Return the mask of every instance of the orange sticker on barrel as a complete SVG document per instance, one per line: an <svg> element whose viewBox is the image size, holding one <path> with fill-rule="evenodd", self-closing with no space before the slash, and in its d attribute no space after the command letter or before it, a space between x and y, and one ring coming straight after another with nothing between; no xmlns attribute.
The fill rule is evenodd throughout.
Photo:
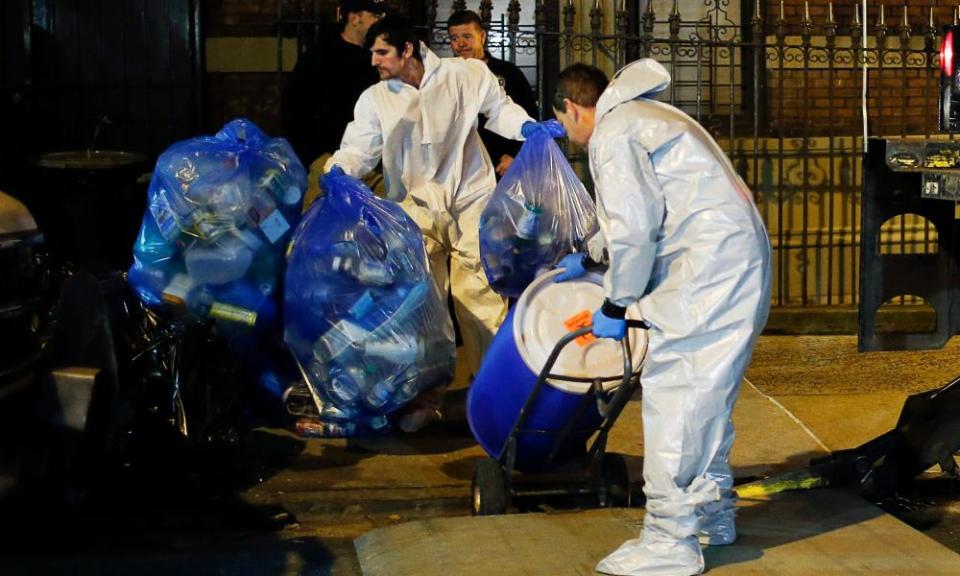
<svg viewBox="0 0 960 576"><path fill-rule="evenodd" d="M568 332L573 332L592 325L592 315L590 311L585 309L570 317L564 320L564 325ZM592 333L587 333L576 338L575 342L581 347L585 346L596 339Z"/></svg>

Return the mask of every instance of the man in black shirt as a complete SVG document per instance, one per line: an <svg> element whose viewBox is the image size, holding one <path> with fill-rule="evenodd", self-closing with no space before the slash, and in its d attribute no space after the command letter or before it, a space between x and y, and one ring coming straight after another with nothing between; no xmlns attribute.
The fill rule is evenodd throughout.
<svg viewBox="0 0 960 576"><path fill-rule="evenodd" d="M354 106L363 90L379 81L378 71L371 65L371 54L363 45L368 28L386 14L385 0L341 0L339 14L340 19L337 33L324 35L315 47L300 55L290 76L282 98L281 115L286 136L302 162L309 166L320 156L332 153L338 149L346 126L352 119ZM315 170L311 170L311 187L315 186Z"/></svg>
<svg viewBox="0 0 960 576"><path fill-rule="evenodd" d="M508 96L534 118L538 117L534 94L525 76L515 64L492 57L485 49L486 33L481 19L475 12L468 10L453 12L449 18L447 24L451 47L455 54L463 58L473 58L485 61L489 69L499 80ZM486 119L482 114L479 118L479 135L493 162L498 178L506 172L520 148L520 142L504 138L484 128Z"/></svg>

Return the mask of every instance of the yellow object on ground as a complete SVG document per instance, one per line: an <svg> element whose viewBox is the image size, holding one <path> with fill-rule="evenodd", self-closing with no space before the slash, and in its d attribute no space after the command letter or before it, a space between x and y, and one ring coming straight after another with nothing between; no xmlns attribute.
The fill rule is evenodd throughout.
<svg viewBox="0 0 960 576"><path fill-rule="evenodd" d="M734 490L739 498L746 499L763 497L786 491L805 490L829 486L829 480L824 476L815 474L808 469L796 471L735 487Z"/></svg>

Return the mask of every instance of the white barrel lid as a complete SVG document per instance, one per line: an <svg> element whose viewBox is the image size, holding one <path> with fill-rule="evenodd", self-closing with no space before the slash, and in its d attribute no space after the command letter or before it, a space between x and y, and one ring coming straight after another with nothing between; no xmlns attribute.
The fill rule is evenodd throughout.
<svg viewBox="0 0 960 576"><path fill-rule="evenodd" d="M591 314L601 306L604 300L603 275L592 272L579 279L558 283L553 280L563 270L553 270L539 276L530 284L517 301L513 321L514 338L517 350L529 369L535 374L539 374L559 340L571 331L564 325L567 320L584 311ZM584 345L575 341L566 344L550 372L555 375L581 378L622 377L624 363L621 343L610 339L597 339ZM647 334L645 330L629 329L634 374L638 372L643 362L647 347ZM590 388L590 383L552 379L546 382L557 389L576 394L585 394ZM641 319L638 307L634 305L627 309L627 319ZM617 378L603 384L604 391L615 388L622 382Z"/></svg>

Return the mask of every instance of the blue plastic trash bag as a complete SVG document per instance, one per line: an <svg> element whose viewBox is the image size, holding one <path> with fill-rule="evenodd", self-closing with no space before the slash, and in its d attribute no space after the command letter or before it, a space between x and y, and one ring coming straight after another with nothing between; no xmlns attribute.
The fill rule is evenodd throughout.
<svg viewBox="0 0 960 576"><path fill-rule="evenodd" d="M134 262L128 273L128 281L145 304L217 319L218 330L236 346L250 346L252 334L279 333L279 289L286 246L298 219L308 174L285 139L270 138L248 120L237 118L214 136L203 136L176 143L159 156L148 191L147 209L134 249Z"/></svg>
<svg viewBox="0 0 960 576"><path fill-rule="evenodd" d="M552 137L544 133L534 133L526 140L516 158L497 186L481 216L480 225L480 249L482 265L492 288L502 296L517 298L540 272L549 269L568 253L581 250L586 239L593 235L598 227L594 203Z"/></svg>
<svg viewBox="0 0 960 576"><path fill-rule="evenodd" d="M321 404L321 420L339 424L329 435L353 435L357 424L384 421L380 417L399 408L425 389L447 383L452 379L455 355L453 326L430 272L422 237L417 225L394 203L378 199L363 183L335 168L320 181L327 194L308 209L294 235L287 262L285 286L285 341Z"/></svg>
<svg viewBox="0 0 960 576"><path fill-rule="evenodd" d="M383 415L367 419L357 419L355 415L345 413L332 404L321 399L299 370L292 356L285 350L283 356L275 358L272 366L261 373L258 387L260 403L270 408L280 425L293 428L302 436L343 437L374 434L389 431L387 417Z"/></svg>

